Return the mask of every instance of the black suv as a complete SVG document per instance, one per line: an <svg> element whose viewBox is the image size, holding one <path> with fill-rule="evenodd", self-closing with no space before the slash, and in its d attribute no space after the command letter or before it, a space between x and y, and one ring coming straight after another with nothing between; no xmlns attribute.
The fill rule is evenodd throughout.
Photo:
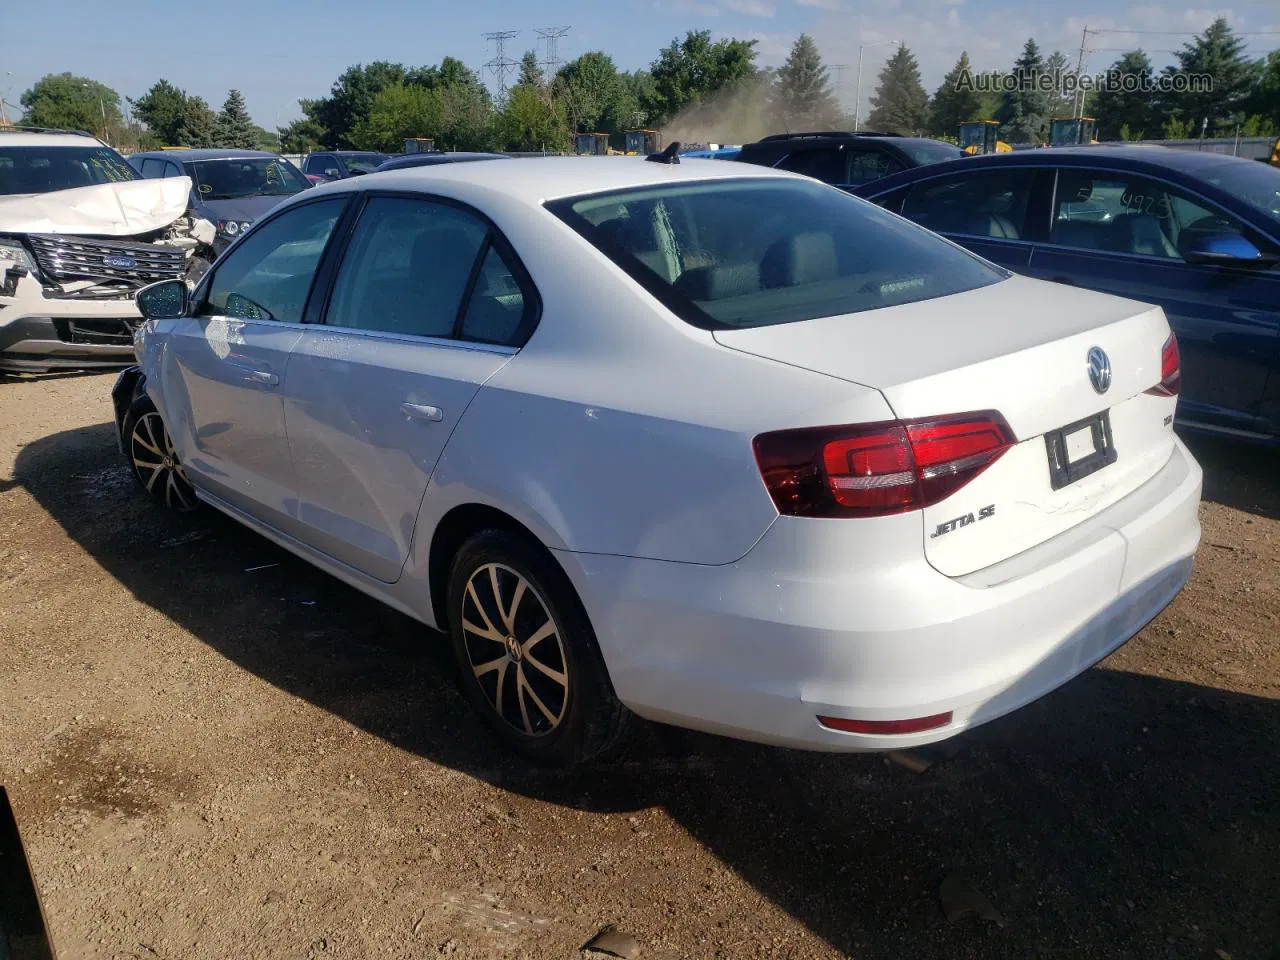
<svg viewBox="0 0 1280 960"><path fill-rule="evenodd" d="M850 190L899 171L965 156L958 146L935 140L864 131L859 133L843 132L816 132L773 135L744 146L735 160L767 166L809 176L835 186Z"/></svg>

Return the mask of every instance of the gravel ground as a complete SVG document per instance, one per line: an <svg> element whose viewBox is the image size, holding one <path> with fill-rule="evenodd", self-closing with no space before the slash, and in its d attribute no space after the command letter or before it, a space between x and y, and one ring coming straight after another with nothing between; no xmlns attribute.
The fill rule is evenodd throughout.
<svg viewBox="0 0 1280 960"><path fill-rule="evenodd" d="M1128 646L1057 693L960 741L958 753L919 774L875 756L811 756L648 726L622 759L581 773L529 772L497 750L461 700L441 638L383 608L215 514L170 517L144 502L115 451L108 396L109 375L0 379L0 780L10 789L62 958L579 957L582 944L609 922L636 937L646 957L1093 957L1280 958L1280 456L1216 443L1195 445L1207 472L1203 543L1193 581L1175 603ZM972 912L948 921L939 894Z"/></svg>

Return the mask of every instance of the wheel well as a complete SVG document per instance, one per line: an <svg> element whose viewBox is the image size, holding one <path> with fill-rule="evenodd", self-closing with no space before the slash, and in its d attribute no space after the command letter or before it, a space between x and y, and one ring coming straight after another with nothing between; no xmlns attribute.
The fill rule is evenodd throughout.
<svg viewBox="0 0 1280 960"><path fill-rule="evenodd" d="M446 600L450 567L459 549L472 535L486 529L500 529L521 536L551 556L535 534L514 518L498 509L481 504L465 504L452 508L436 526L429 551L428 574L432 609L437 628L444 632L448 631Z"/></svg>

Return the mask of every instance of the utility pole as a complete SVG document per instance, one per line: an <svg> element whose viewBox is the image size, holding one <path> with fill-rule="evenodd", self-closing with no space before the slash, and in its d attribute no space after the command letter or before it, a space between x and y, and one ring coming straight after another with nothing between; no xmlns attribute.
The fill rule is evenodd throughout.
<svg viewBox="0 0 1280 960"><path fill-rule="evenodd" d="M506 56L505 47L506 41L514 38L519 35L519 31L497 31L483 34L484 40L494 42L495 56L482 66L491 72L495 78L498 90L498 100L502 100L505 96L507 87L507 75L517 66L517 62Z"/></svg>
<svg viewBox="0 0 1280 960"><path fill-rule="evenodd" d="M1073 96L1073 116L1078 117L1083 116L1083 106L1084 90L1081 82L1084 66L1084 60L1086 53L1087 38L1090 32L1086 24L1082 30L1082 36L1076 69L1076 89Z"/></svg>
<svg viewBox="0 0 1280 960"><path fill-rule="evenodd" d="M855 104L853 130L854 133L858 132L860 122L861 88L863 53L866 48L886 44L886 43L903 45L904 41L898 40L886 40L859 45L855 92Z"/></svg>

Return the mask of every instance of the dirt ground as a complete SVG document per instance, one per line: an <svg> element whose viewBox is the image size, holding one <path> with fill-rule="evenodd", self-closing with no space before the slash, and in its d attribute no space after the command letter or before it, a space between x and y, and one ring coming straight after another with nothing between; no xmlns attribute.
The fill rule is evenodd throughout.
<svg viewBox="0 0 1280 960"><path fill-rule="evenodd" d="M214 514L170 517L144 501L115 451L106 375L0 379L0 778L12 796L62 958L573 957L604 924L617 924L652 957L1039 957L1280 958L1280 456L1227 444L1195 444L1207 472L1203 544L1192 584L1166 612L1111 659L1037 704L963 738L960 753L919 774L875 756L811 756L648 726L624 758L580 773L530 772L496 748L461 699L441 640ZM939 899L943 883L989 915L946 920Z"/></svg>

